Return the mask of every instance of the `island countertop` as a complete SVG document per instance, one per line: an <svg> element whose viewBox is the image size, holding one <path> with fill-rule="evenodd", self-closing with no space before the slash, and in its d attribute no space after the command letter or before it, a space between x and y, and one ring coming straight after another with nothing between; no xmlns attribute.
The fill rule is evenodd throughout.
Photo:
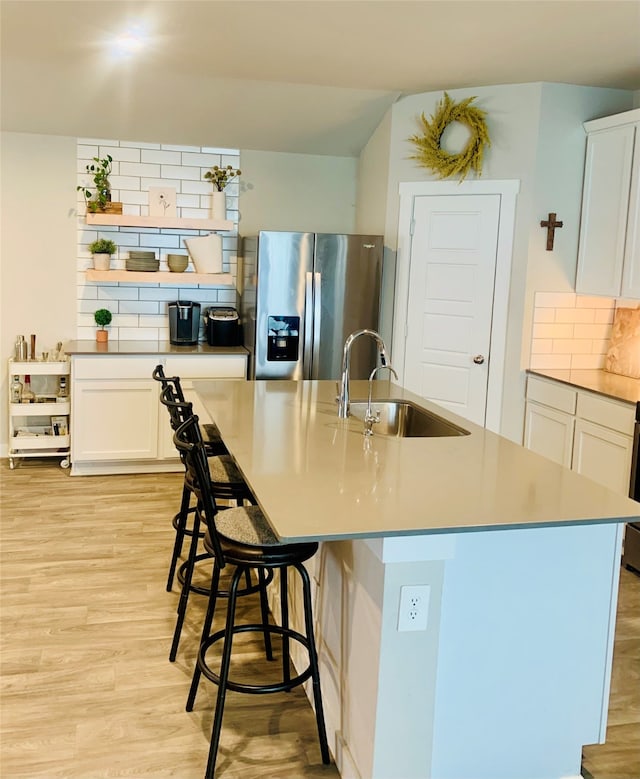
<svg viewBox="0 0 640 779"><path fill-rule="evenodd" d="M198 381L193 384L206 409L218 425L224 439L278 536L283 540L323 540L544 526L596 522L621 522L640 515L640 505L613 492L514 443L388 382L374 382L374 398L407 399L465 428L471 435L433 438L392 438L377 434L369 439L364 438L362 422L352 417L346 420L337 419L335 381ZM354 381L351 387L351 399L366 399L368 382Z"/></svg>

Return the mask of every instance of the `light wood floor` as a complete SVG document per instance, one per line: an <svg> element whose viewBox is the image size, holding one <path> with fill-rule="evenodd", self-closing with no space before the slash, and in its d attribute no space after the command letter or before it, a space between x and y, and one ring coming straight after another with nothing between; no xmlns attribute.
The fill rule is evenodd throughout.
<svg viewBox="0 0 640 779"><path fill-rule="evenodd" d="M24 461L12 472L4 460L0 465L2 552L1 590L2 596L2 719L0 773L1 779L140 779L157 778L200 779L204 774L212 717L214 687L203 679L193 713L185 713L184 706L190 682L204 599L193 595L176 664L167 661L178 596L165 590L166 574L173 537L170 521L178 505L182 480L179 474L72 478L55 465ZM288 694L253 696L228 693L217 775L222 778L337 779L337 769L321 763L314 715L301 688Z"/></svg>
<svg viewBox="0 0 640 779"><path fill-rule="evenodd" d="M50 462L26 461L10 472L7 461L0 461L2 557L1 582L2 629L1 633L2 715L0 770L1 779L165 779L198 779L203 775L211 724L214 689L204 680L193 713L184 712L204 600L192 595L178 661L171 665L167 659L178 595L165 592L166 571L173 534L169 521L177 506L182 475L72 477ZM314 717L302 690L285 695L251 696L229 693L217 773L221 779L337 779L336 767L321 765ZM640 775L640 578L622 570L608 745L585 748L585 767L594 779L638 779ZM244 657L254 665L260 663L260 654L245 646Z"/></svg>

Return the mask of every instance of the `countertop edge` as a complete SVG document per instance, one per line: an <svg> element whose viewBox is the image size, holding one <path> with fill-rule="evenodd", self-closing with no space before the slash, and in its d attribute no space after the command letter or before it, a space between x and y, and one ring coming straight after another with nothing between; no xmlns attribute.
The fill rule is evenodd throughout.
<svg viewBox="0 0 640 779"><path fill-rule="evenodd" d="M89 340L74 340L64 343L64 351L71 356L124 355L189 355L193 356L204 355L210 356L215 355L248 355L248 350L242 345L225 347L219 346L211 346L204 342L192 345L175 345L167 341L121 341L115 340L102 344Z"/></svg>
<svg viewBox="0 0 640 779"><path fill-rule="evenodd" d="M636 379L595 369L591 370L585 369L538 369L528 368L525 373L559 382L569 386L587 391L625 403L634 404L640 400L640 379Z"/></svg>

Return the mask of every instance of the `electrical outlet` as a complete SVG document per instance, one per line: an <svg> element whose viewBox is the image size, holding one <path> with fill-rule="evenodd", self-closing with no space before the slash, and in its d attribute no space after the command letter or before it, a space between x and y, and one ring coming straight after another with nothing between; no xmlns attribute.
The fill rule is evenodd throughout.
<svg viewBox="0 0 640 779"><path fill-rule="evenodd" d="M398 621L398 631L424 631L427 627L428 614L430 595L430 585L407 585L401 587Z"/></svg>

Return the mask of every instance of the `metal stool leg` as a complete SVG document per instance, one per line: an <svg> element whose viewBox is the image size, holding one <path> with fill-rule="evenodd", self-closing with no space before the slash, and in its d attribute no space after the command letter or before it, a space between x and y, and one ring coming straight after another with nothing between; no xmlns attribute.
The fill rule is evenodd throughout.
<svg viewBox="0 0 640 779"><path fill-rule="evenodd" d="M243 572L242 568L238 567L234 572L230 586L227 609L226 628L220 668L218 692L215 711L207 766L205 775L205 779L214 779L215 766L220 738L224 706L226 695L233 639L233 633L238 585Z"/></svg>
<svg viewBox="0 0 640 779"><path fill-rule="evenodd" d="M267 626L269 623L269 612L267 596L267 583L264 569L259 568L257 573L260 587L260 601L262 621L263 625ZM273 660L273 656L271 639L271 635L269 631L265 629L264 634L265 653L267 660Z"/></svg>
<svg viewBox="0 0 640 779"><path fill-rule="evenodd" d="M214 563L211 580L210 598L208 602L207 609L203 623L200 645L204 642L209 635L211 631L215 610L219 585L220 571L218 566ZM186 706L186 711L192 711L194 705L201 674L199 659L195 666Z"/></svg>
<svg viewBox="0 0 640 779"><path fill-rule="evenodd" d="M307 571L303 564L294 564L302 578L305 627L308 644L312 681L312 686L318 732L322 759L324 764L330 764L330 759L320 685L318 658L315 642L313 624L311 590L309 576Z"/></svg>
<svg viewBox="0 0 640 779"><path fill-rule="evenodd" d="M285 567L280 569L281 615L282 628L284 629L282 636L282 662L283 682L290 682L290 642L288 633L289 627L288 598L288 583L287 576L289 570Z"/></svg>
<svg viewBox="0 0 640 779"><path fill-rule="evenodd" d="M176 530L176 534L168 576L166 589L169 593L172 589L177 563L181 553L188 517L188 512L190 501L190 491L185 484L183 488L180 510L177 517Z"/></svg>
<svg viewBox="0 0 640 779"><path fill-rule="evenodd" d="M200 524L199 513L196 509L194 516L193 528L188 560L185 570L184 580L180 596L174 633L169 658L171 662L175 662L182 628L186 614L188 600L197 551L199 536L199 528Z"/></svg>

